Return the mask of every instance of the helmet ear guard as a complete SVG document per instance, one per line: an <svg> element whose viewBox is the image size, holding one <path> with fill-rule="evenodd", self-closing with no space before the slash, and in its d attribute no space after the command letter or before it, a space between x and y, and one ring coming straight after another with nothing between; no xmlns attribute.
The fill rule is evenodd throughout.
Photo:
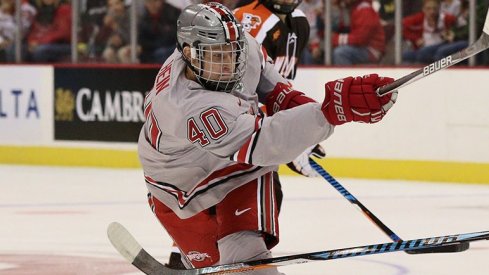
<svg viewBox="0 0 489 275"><path fill-rule="evenodd" d="M182 44L184 45L180 45L180 43L177 43L177 48L184 58L185 60L190 62L192 60L188 60L188 59L184 53L184 51L183 51L185 47L189 47L190 49L190 59L194 59L198 58L198 49L199 41L195 41L192 46L187 43Z"/></svg>

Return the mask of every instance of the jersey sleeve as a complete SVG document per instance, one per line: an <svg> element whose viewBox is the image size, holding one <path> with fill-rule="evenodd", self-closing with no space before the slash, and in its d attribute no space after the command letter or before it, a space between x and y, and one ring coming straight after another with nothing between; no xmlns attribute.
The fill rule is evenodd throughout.
<svg viewBox="0 0 489 275"><path fill-rule="evenodd" d="M321 112L319 103L310 103L276 113L272 116L263 118L258 123L259 127L242 145L230 158L236 162L262 166L276 165L290 162L294 159L307 148L316 144L328 138L334 132L334 127L328 123Z"/></svg>
<svg viewBox="0 0 489 275"><path fill-rule="evenodd" d="M220 104L200 110L186 119L185 133L181 132L180 135L185 137L192 144L221 158L227 158L232 161L259 166L270 166L290 162L305 149L326 139L333 131L333 126L326 121L318 103L311 103L280 112L270 117L263 117L244 112L230 104Z"/></svg>

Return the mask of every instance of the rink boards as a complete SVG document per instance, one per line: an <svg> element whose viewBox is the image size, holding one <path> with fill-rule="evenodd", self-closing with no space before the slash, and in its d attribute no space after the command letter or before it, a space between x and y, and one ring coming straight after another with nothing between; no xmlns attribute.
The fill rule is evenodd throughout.
<svg viewBox="0 0 489 275"><path fill-rule="evenodd" d="M139 167L136 152L137 134L143 122L142 103L145 94L151 87L158 67L147 67L71 66L67 67L39 66L13 66L0 66L0 159L0 163L114 167ZM487 108L489 94L483 84L488 69L470 69L456 68L446 70L407 86L400 91L397 105L381 123L373 125L350 124L336 128L333 136L323 144L329 154L325 163L335 175L344 177L423 180L434 181L489 183L489 112ZM319 101L323 98L325 81L353 75L376 73L397 78L412 72L415 68L334 68L314 67L300 69L295 84L296 88ZM289 173L286 169L282 167L282 172Z"/></svg>

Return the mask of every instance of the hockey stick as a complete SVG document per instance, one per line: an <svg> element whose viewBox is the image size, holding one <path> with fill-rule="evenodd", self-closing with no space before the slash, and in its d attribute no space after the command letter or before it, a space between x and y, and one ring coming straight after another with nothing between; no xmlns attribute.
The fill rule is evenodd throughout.
<svg viewBox="0 0 489 275"><path fill-rule="evenodd" d="M352 204L358 206L358 208L394 242L402 242L403 240L388 227L369 210L354 196L346 189L332 176L321 166L317 163L311 158L309 158L309 162L315 171L319 174L344 197ZM469 243L457 243L450 245L439 247L426 249L412 250L407 250L404 252L411 254L441 253L461 252L469 249Z"/></svg>
<svg viewBox="0 0 489 275"><path fill-rule="evenodd" d="M399 79L398 79L391 83L379 88L376 93L380 96L386 94L409 84L434 73L440 70L447 68L471 57L489 48L489 11L488 11L481 36L478 39L478 40L468 47L458 52L443 58L428 65Z"/></svg>
<svg viewBox="0 0 489 275"><path fill-rule="evenodd" d="M172 269L163 265L145 251L130 233L120 224L116 222L112 222L108 228L108 237L113 245L125 259L146 274L174 275L220 274L241 272L273 267L305 263L315 261L322 261L369 255L427 248L440 247L456 243L477 241L482 240L489 240L489 231L476 232L418 239L397 242L369 245L315 252L285 256L252 261L215 266L185 270Z"/></svg>

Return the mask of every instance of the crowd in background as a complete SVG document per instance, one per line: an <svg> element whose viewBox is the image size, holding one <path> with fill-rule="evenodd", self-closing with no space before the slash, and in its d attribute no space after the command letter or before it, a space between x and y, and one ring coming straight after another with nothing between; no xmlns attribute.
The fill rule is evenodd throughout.
<svg viewBox="0 0 489 275"><path fill-rule="evenodd" d="M335 65L373 64L394 64L394 21L395 7L394 0L332 0L331 18L332 40L332 60ZM405 64L426 64L458 51L468 46L468 0L410 0L402 2L402 59ZM80 62L101 63L131 63L130 30L130 10L131 0L80 0L80 25L77 49ZM72 21L71 0L21 0L21 21L22 41L21 54L23 62L38 63L70 62L71 50L71 25ZM140 63L161 63L175 50L176 40L176 21L181 10L190 3L209 1L175 0L138 0L137 4L138 22L137 56ZM324 64L324 35L326 27L324 23L324 0L303 0L298 8L305 13L311 27L308 45L302 56L301 64ZM0 62L15 63L15 49L14 45L16 28L15 13L15 0L0 0ZM489 3L489 0L476 0L477 4L476 20L477 36L481 33ZM219 1L232 9L252 2L252 0L230 1ZM478 56L477 64L489 66L489 58L486 52Z"/></svg>

